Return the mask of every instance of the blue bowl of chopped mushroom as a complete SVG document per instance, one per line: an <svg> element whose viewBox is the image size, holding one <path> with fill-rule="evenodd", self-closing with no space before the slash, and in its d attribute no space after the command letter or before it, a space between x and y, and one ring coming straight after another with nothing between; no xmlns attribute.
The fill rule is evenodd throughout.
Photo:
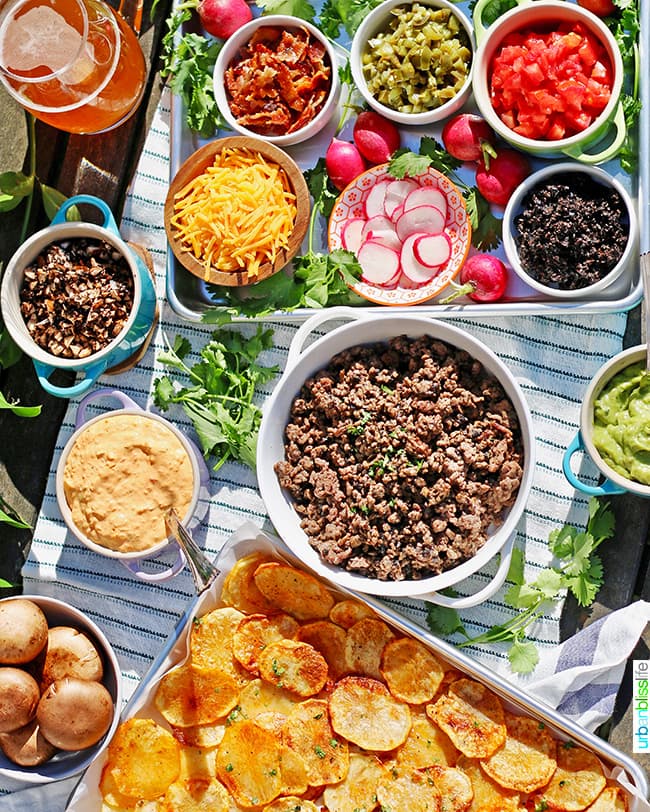
<svg viewBox="0 0 650 812"><path fill-rule="evenodd" d="M356 86L368 105L377 112L399 124L417 126L442 121L457 112L470 97L475 47L472 25L463 12L446 0L386 0L367 15L355 33L351 46L350 66Z"/></svg>
<svg viewBox="0 0 650 812"><path fill-rule="evenodd" d="M604 291L631 270L638 240L638 222L634 205L629 194L622 184L603 169L569 161L548 166L532 174L518 187L506 206L503 222L503 240L506 256L515 273L531 288L550 297L567 300L589 298Z"/></svg>

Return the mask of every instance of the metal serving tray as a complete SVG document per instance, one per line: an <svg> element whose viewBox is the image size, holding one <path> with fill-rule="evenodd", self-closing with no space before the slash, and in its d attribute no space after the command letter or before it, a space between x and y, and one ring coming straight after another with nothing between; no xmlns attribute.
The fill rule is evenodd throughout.
<svg viewBox="0 0 650 812"><path fill-rule="evenodd" d="M395 306L390 309L395 312L417 311L440 318L483 316L603 313L630 310L641 301L642 291L639 264L636 260L624 275L596 297L564 301L545 296L526 285L513 274L504 298L498 302L478 304L464 297L449 305L438 304L433 300L412 306ZM200 322L204 313L221 302L212 295L207 285L180 265L168 247L167 258L167 297L173 310L188 321ZM637 202L640 231L640 251L650 248L650 228L647 196L650 185L650 167L648 150L640 147L638 176L624 173L615 159L601 167L617 177ZM174 176L183 161L206 142L190 131L185 124L185 108L179 97L174 96L171 103L170 177ZM638 143L643 146L650 143L650 95L647 90L645 78L650 72L650 4L642 3L640 44L643 107L640 117ZM338 118L336 114L327 128L307 142L285 148L303 170L312 168L320 156L324 156L335 130ZM404 147L417 148L422 135L434 136L439 142L442 124L428 127L402 129ZM278 311L265 318L300 321L315 313L314 309L302 308L292 311ZM326 251L326 224L321 217L318 250ZM474 184L471 170L461 168L457 174L470 185ZM350 121L339 136L351 141ZM381 310L383 306L370 304L360 309L374 311ZM467 2L459 2L457 6L470 16ZM549 163L537 160L532 162L534 170ZM342 61L349 42L341 40ZM493 253L504 258L501 247ZM217 132L217 137L233 133Z"/></svg>
<svg viewBox="0 0 650 812"><path fill-rule="evenodd" d="M326 584L339 596L349 596L367 604L384 620L403 633L418 639L453 667L485 685L499 696L508 709L531 716L547 725L556 738L575 742L594 752L602 762L607 772L613 771L612 780L619 780L629 793L629 812L647 812L650 808L647 802L648 787L646 775L637 763L593 734L562 716L555 710L511 685L504 679L451 645L439 639L374 598ZM170 637L131 698L122 715L122 720L137 716L153 718L166 725L153 703L154 689L165 672L186 658L186 643L193 618L218 606L224 579L237 559L254 552L262 552L287 560L295 566L304 568L277 537L268 535L249 522L240 527L227 542L216 561L221 573L209 589L191 601ZM83 775L68 801L66 812L97 812L101 807L99 783L106 756L105 752L95 759Z"/></svg>

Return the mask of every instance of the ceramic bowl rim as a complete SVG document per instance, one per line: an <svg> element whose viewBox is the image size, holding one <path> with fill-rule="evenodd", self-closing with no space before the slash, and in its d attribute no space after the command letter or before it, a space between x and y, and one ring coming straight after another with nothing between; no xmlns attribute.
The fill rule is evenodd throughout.
<svg viewBox="0 0 650 812"><path fill-rule="evenodd" d="M259 139L280 147L290 146L307 140L322 130L333 114L340 92L340 85L337 56L331 41L312 23L292 15L273 14L264 16L256 17L243 25L225 41L217 57L213 72L213 86L216 104L221 114L231 129L238 134ZM283 135L263 135L239 124L231 112L227 98L223 78L225 71L239 48L247 42L258 27L274 25L289 28L306 28L325 48L331 64L331 75L330 88L321 108L315 117L299 130Z"/></svg>
<svg viewBox="0 0 650 812"><path fill-rule="evenodd" d="M129 415L154 420L169 430L181 443L191 463L193 480L192 498L186 512L181 520L183 524L187 525L197 508L201 491L201 474L195 450L181 431L167 419L159 415L136 406L105 411L86 421L75 430L66 443L62 451L57 464L55 483L56 498L60 513L69 531L90 550L106 557L122 561L134 561L155 556L173 542L168 536L145 550L126 552L110 549L89 538L76 525L66 498L63 481L66 462L74 445L83 432L95 423L121 415Z"/></svg>
<svg viewBox="0 0 650 812"><path fill-rule="evenodd" d="M612 284L625 272L635 253L638 238L639 226L635 207L628 192L619 180L600 167L569 161L553 163L529 175L517 188L506 205L503 216L503 247L509 264L520 279L535 290L554 298L567 300L588 297L604 290ZM622 255L616 265L604 276L593 284L573 290L555 288L545 285L526 272L521 265L515 240L516 227L514 223L524 198L542 182L562 173L577 173L587 175L600 185L614 189L619 195L623 203L629 226L628 238Z"/></svg>
<svg viewBox="0 0 650 812"><path fill-rule="evenodd" d="M0 292L0 306L6 326L12 338L24 353L33 360L61 369L80 370L111 355L128 334L138 316L142 294L142 285L136 259L121 236L97 224L74 221L45 227L27 239L12 256L4 272ZM20 311L20 288L26 267L48 246L57 241L85 237L106 241L119 251L131 270L134 285L131 312L120 333L102 349L83 358L63 358L50 353L38 345L30 335ZM19 274L21 282L16 282Z"/></svg>
<svg viewBox="0 0 650 812"><path fill-rule="evenodd" d="M258 486L275 529L296 556L318 574L343 587L384 597L404 597L424 595L453 585L476 572L494 558L515 531L523 515L532 484L535 467L534 430L531 413L520 386L514 375L489 347L469 333L445 321L409 314L400 315L362 316L357 321L335 328L311 344L295 362L289 365L264 406L258 446L257 467ZM355 574L322 562L318 554L309 544L289 499L280 486L273 468L275 462L282 458L281 439L291 402L306 379L319 369L323 368L336 353L347 347L379 341L404 333L416 336L428 334L469 351L480 360L490 362L485 367L497 377L515 407L521 427L524 462L522 481L515 501L502 523L472 558L451 570L420 580L384 581Z"/></svg>
<svg viewBox="0 0 650 812"><path fill-rule="evenodd" d="M473 95L480 112L494 131L505 140L525 151L556 153L589 143L593 137L598 136L603 125L612 119L619 103L622 90L624 70L620 51L612 34L602 21L592 13L578 5L560 0L536 0L536 3L526 2L507 11L490 26L476 49L472 82ZM560 11L564 17L572 17L586 22L591 31L597 31L601 44L605 46L612 61L613 76L611 97L601 114L584 130L569 137L552 141L526 138L513 131L503 123L490 102L487 86L489 61L503 38L509 31L513 20L530 14L533 10L546 21L554 19L546 15L548 11ZM534 23L525 23L522 27L529 27Z"/></svg>
<svg viewBox="0 0 650 812"><path fill-rule="evenodd" d="M477 49L472 23L462 10L448 0L384 0L368 13L354 34L350 48L350 67L356 88L370 107L383 116L397 123L408 126L418 126L440 122L454 114L464 105L472 91L473 75ZM361 58L365 44L371 35L382 27L382 20L390 18L390 11L397 6L409 6L416 2L428 6L448 9L459 21L469 38L472 54L471 62L466 80L456 95L439 107L419 113L402 113L383 104L368 90L361 66Z"/></svg>
<svg viewBox="0 0 650 812"><path fill-rule="evenodd" d="M90 636L100 647L104 663L104 677L101 682L106 685L108 671L110 670L110 679L114 684L114 689L108 688L113 696L114 712L112 721L108 731L100 741L91 747L71 753L67 758L78 763L66 772L51 776L46 775L48 765L57 765L65 761L49 761L34 767L22 767L6 760L8 766L0 765L0 775L32 785L48 783L65 779L82 772L108 745L120 721L123 695L121 669L113 646L96 622L91 619L87 613L60 599L40 594L25 593L0 599L0 602L19 599L30 600L41 608L48 619L50 615L54 616L56 625L69 625L79 628ZM0 759L6 759L0 752Z"/></svg>

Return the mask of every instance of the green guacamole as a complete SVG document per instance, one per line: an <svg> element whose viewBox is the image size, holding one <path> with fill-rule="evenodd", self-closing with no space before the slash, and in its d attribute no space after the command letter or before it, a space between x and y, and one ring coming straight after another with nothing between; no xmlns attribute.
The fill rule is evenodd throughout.
<svg viewBox="0 0 650 812"><path fill-rule="evenodd" d="M650 485L650 375L646 375L645 360L631 365L614 376L595 400L594 415L593 442L604 461L615 471L626 478L645 485Z"/></svg>

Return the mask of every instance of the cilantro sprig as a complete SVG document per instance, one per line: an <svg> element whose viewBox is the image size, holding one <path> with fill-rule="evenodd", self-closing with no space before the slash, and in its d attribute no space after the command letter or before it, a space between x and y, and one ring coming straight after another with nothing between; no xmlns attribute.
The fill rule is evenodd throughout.
<svg viewBox="0 0 650 812"><path fill-rule="evenodd" d="M190 366L185 361L192 348L188 340L178 335L157 358L166 367L177 370L189 378L190 384L185 386L167 376L155 379L153 397L156 406L164 411L179 403L192 421L205 456L212 455L218 459L213 467L216 472L227 460L238 460L255 470L257 437L261 420L261 410L253 401L256 387L272 379L278 372L277 367L261 366L257 360L260 354L273 346L273 332L258 325L256 333L249 338L236 331L218 330L200 351L200 361Z"/></svg>
<svg viewBox="0 0 650 812"><path fill-rule="evenodd" d="M458 643L459 647L485 643L510 643L508 657L512 672L525 674L534 671L539 659L539 654L534 643L526 638L526 630L565 594L572 594L581 607L589 606L594 601L603 581L602 561L596 551L599 545L613 536L615 521L614 515L607 503L602 503L592 497L589 502L587 527L583 532L570 524L552 531L549 536L549 548L558 563L541 570L532 582L526 582L524 575L524 556L518 548L514 550L507 578L511 585L504 597L505 603L518 613L502 624L493 625L482 634L470 637L456 609L427 603L427 624L434 633L445 636L458 633L466 639Z"/></svg>
<svg viewBox="0 0 650 812"><path fill-rule="evenodd" d="M502 229L502 220L493 214L488 202L475 186L468 186L455 172L463 163L452 156L433 138L425 136L420 141L418 154L405 148L397 150L390 159L388 171L393 177L402 178L409 176L414 177L425 171L428 167L432 167L448 177L460 188L466 203L467 211L472 229L472 244L479 250L489 250L497 247L501 241Z"/></svg>
<svg viewBox="0 0 650 812"><path fill-rule="evenodd" d="M639 94L640 76L640 58L639 51L640 17L639 0L612 0L619 12L606 18L605 22L612 32L620 50L624 68L625 84L621 99L626 122L627 135L618 157L622 168L630 174L635 172L638 164L638 146L637 127L641 106Z"/></svg>

